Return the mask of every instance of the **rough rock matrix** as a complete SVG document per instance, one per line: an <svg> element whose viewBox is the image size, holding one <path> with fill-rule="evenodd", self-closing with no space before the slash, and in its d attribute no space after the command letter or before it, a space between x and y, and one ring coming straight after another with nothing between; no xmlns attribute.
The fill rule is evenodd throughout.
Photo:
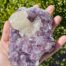
<svg viewBox="0 0 66 66"><path fill-rule="evenodd" d="M55 42L53 38L52 29L52 25L53 19L47 11L39 8L38 7L34 7L28 8L22 7L18 9L9 19L11 25L10 32L9 48L8 55L9 53L9 57L8 57L12 66L39 66L39 61L42 55L46 53L50 53L54 48L55 44Z"/></svg>

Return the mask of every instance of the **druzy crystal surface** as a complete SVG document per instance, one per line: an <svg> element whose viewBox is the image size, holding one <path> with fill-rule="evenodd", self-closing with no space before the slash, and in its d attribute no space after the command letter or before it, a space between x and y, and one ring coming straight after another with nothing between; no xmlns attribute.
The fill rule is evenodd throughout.
<svg viewBox="0 0 66 66"><path fill-rule="evenodd" d="M13 65L11 66L39 66L39 61L43 54L52 52L53 48L54 50L55 42L53 38L52 29L52 25L53 19L47 11L39 8L38 7L34 7L28 8L22 7L18 9L9 19L10 25L11 23L10 33L9 48L9 52L8 50L9 57L8 55L11 64Z"/></svg>

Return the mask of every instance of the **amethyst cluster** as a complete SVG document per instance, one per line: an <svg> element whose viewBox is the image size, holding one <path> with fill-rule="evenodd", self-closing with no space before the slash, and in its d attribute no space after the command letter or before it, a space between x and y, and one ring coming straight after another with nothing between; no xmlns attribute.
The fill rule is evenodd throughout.
<svg viewBox="0 0 66 66"><path fill-rule="evenodd" d="M29 8L21 7L23 8L19 8L9 19L11 25L10 32L9 48L8 55L9 53L9 57L8 57L12 66L39 66L39 61L42 56L43 55L47 53L49 53L53 51L55 46L55 42L53 38L52 29L52 25L53 19L47 11L39 8L37 7L33 7Z"/></svg>

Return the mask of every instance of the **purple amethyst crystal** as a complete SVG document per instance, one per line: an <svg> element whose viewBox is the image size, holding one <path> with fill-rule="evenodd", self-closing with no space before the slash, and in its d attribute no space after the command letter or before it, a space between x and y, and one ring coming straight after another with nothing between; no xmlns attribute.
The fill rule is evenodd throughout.
<svg viewBox="0 0 66 66"><path fill-rule="evenodd" d="M16 13L11 16L9 20L11 25L10 32L10 37L9 44L10 42L9 47L9 51L8 51L10 63L13 65L11 66L39 66L39 61L42 55L46 53L50 53L52 49L53 51L55 44L55 42L53 38L52 29L52 25L53 19L50 15L46 10L43 10L37 7L26 8L22 7L24 8L20 8Z"/></svg>

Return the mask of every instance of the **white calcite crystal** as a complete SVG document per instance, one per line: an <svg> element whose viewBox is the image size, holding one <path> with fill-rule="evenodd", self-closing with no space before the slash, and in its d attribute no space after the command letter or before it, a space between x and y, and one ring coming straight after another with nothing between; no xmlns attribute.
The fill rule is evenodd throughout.
<svg viewBox="0 0 66 66"><path fill-rule="evenodd" d="M18 9L9 19L10 25L11 23L10 33L9 48L8 55L9 53L8 59L9 57L10 62L12 65L13 66L39 66L39 61L43 54L44 56L46 53L50 53L54 50L55 46L55 42L53 38L52 29L52 25L53 19L47 11L39 8L40 7L34 7L28 8L22 7Z"/></svg>

